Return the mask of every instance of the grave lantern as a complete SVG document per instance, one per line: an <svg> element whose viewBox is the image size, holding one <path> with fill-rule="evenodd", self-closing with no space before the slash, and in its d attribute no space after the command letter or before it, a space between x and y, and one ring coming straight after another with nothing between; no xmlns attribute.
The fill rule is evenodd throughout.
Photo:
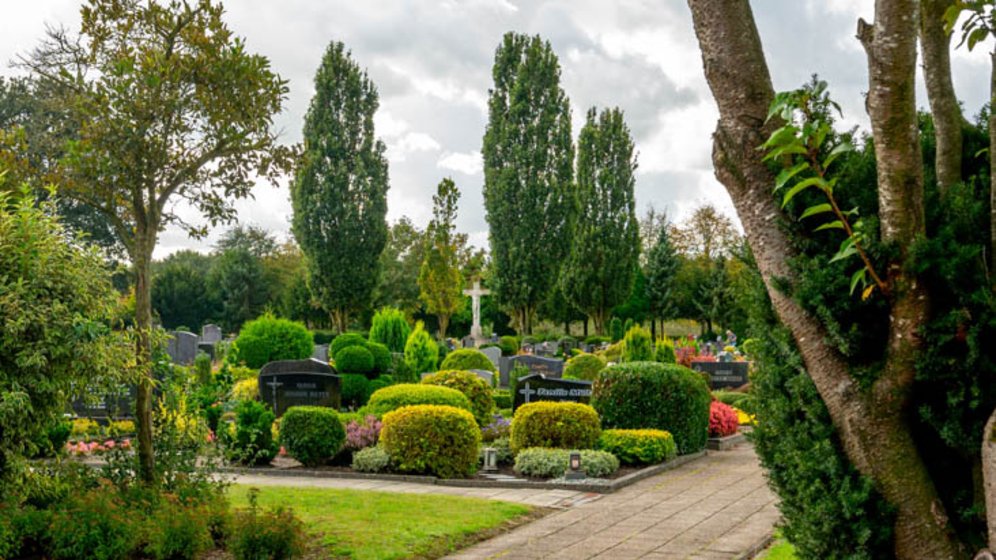
<svg viewBox="0 0 996 560"><path fill-rule="evenodd" d="M497 451L494 447L489 447L484 449L484 460L483 471L497 471Z"/></svg>
<svg viewBox="0 0 996 560"><path fill-rule="evenodd" d="M569 469L565 477L566 480L581 480L585 478L585 473L581 467L581 456L580 452L572 451L569 457Z"/></svg>

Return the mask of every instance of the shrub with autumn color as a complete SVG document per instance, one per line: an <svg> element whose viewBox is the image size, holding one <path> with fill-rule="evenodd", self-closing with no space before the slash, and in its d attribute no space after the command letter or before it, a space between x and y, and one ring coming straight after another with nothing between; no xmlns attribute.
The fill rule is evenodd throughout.
<svg viewBox="0 0 996 560"><path fill-rule="evenodd" d="M732 435L737 432L739 425L738 417L733 408L719 401L713 400L710 406L709 437L724 437Z"/></svg>

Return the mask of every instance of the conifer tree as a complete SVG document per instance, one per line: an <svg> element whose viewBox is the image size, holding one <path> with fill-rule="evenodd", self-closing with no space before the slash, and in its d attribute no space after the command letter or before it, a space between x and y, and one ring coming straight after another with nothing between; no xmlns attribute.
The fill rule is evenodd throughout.
<svg viewBox="0 0 996 560"><path fill-rule="evenodd" d="M520 333L531 333L531 316L557 283L562 260L567 254L573 202L573 149L569 100L560 86L560 66L550 44L539 38L508 32L496 51L493 73L494 85L489 94L489 118L482 149L485 176L484 195L494 269L492 287L499 303L512 311Z"/></svg>
<svg viewBox="0 0 996 560"><path fill-rule="evenodd" d="M660 228L657 242L648 255L646 269L647 280L646 285L646 294L650 304L651 316L653 320L667 320L676 316L677 310L673 300L673 288L680 263L677 253L671 242L667 228Z"/></svg>
<svg viewBox="0 0 996 560"><path fill-rule="evenodd" d="M420 298L426 306L426 311L437 316L440 338L445 338L450 318L462 308L464 301L462 290L463 278L458 260L456 240L454 233L457 204L460 194L452 179L446 178L441 181L437 188L437 194L433 196L433 218L427 229L425 254L420 270L418 281L420 289Z"/></svg>
<svg viewBox="0 0 996 560"><path fill-rule="evenodd" d="M593 107L587 114L587 120L579 135L577 170L577 218L574 230L572 249L565 262L562 280L568 298L591 318L598 333L604 334L612 308L626 301L632 287L640 249L639 225L635 215L634 174L637 165L631 135L618 108L604 111L599 115Z"/></svg>
<svg viewBox="0 0 996 560"><path fill-rule="evenodd" d="M328 47L315 77L315 93L305 119L304 134L304 157L292 186L293 232L308 262L309 284L315 298L330 315L341 333L348 328L350 314L368 305L379 279L379 257L387 241L386 196L388 188L388 169L384 144L375 137L373 118L379 104L376 88L341 42L333 42Z"/></svg>

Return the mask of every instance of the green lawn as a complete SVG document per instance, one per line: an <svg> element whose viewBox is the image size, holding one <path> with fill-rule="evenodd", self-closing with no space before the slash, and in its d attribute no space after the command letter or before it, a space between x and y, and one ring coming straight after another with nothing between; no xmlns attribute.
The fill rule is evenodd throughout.
<svg viewBox="0 0 996 560"><path fill-rule="evenodd" d="M339 558L366 559L388 559L438 557L477 540L480 534L531 513L534 508L519 504L454 496L409 494L317 488L262 487L258 497L258 504L264 508L279 505L290 506L304 522L308 531L325 549L326 554ZM234 507L246 507L249 486L233 485L229 491Z"/></svg>
<svg viewBox="0 0 996 560"><path fill-rule="evenodd" d="M756 560L798 560L794 547L787 541L782 538L780 532L776 532L775 536L775 540L771 546L763 553Z"/></svg>

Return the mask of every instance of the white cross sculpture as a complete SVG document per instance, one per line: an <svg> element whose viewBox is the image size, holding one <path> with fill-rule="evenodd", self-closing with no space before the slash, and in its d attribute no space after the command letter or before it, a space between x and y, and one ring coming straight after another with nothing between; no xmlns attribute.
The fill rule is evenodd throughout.
<svg viewBox="0 0 996 560"><path fill-rule="evenodd" d="M475 340L475 345L483 344L484 338L480 322L481 316L480 303L481 305L481 297L485 295L490 295L490 290L480 288L480 280L475 280L473 289L468 290L464 290L463 294L472 297L472 314L473 318L470 336Z"/></svg>

